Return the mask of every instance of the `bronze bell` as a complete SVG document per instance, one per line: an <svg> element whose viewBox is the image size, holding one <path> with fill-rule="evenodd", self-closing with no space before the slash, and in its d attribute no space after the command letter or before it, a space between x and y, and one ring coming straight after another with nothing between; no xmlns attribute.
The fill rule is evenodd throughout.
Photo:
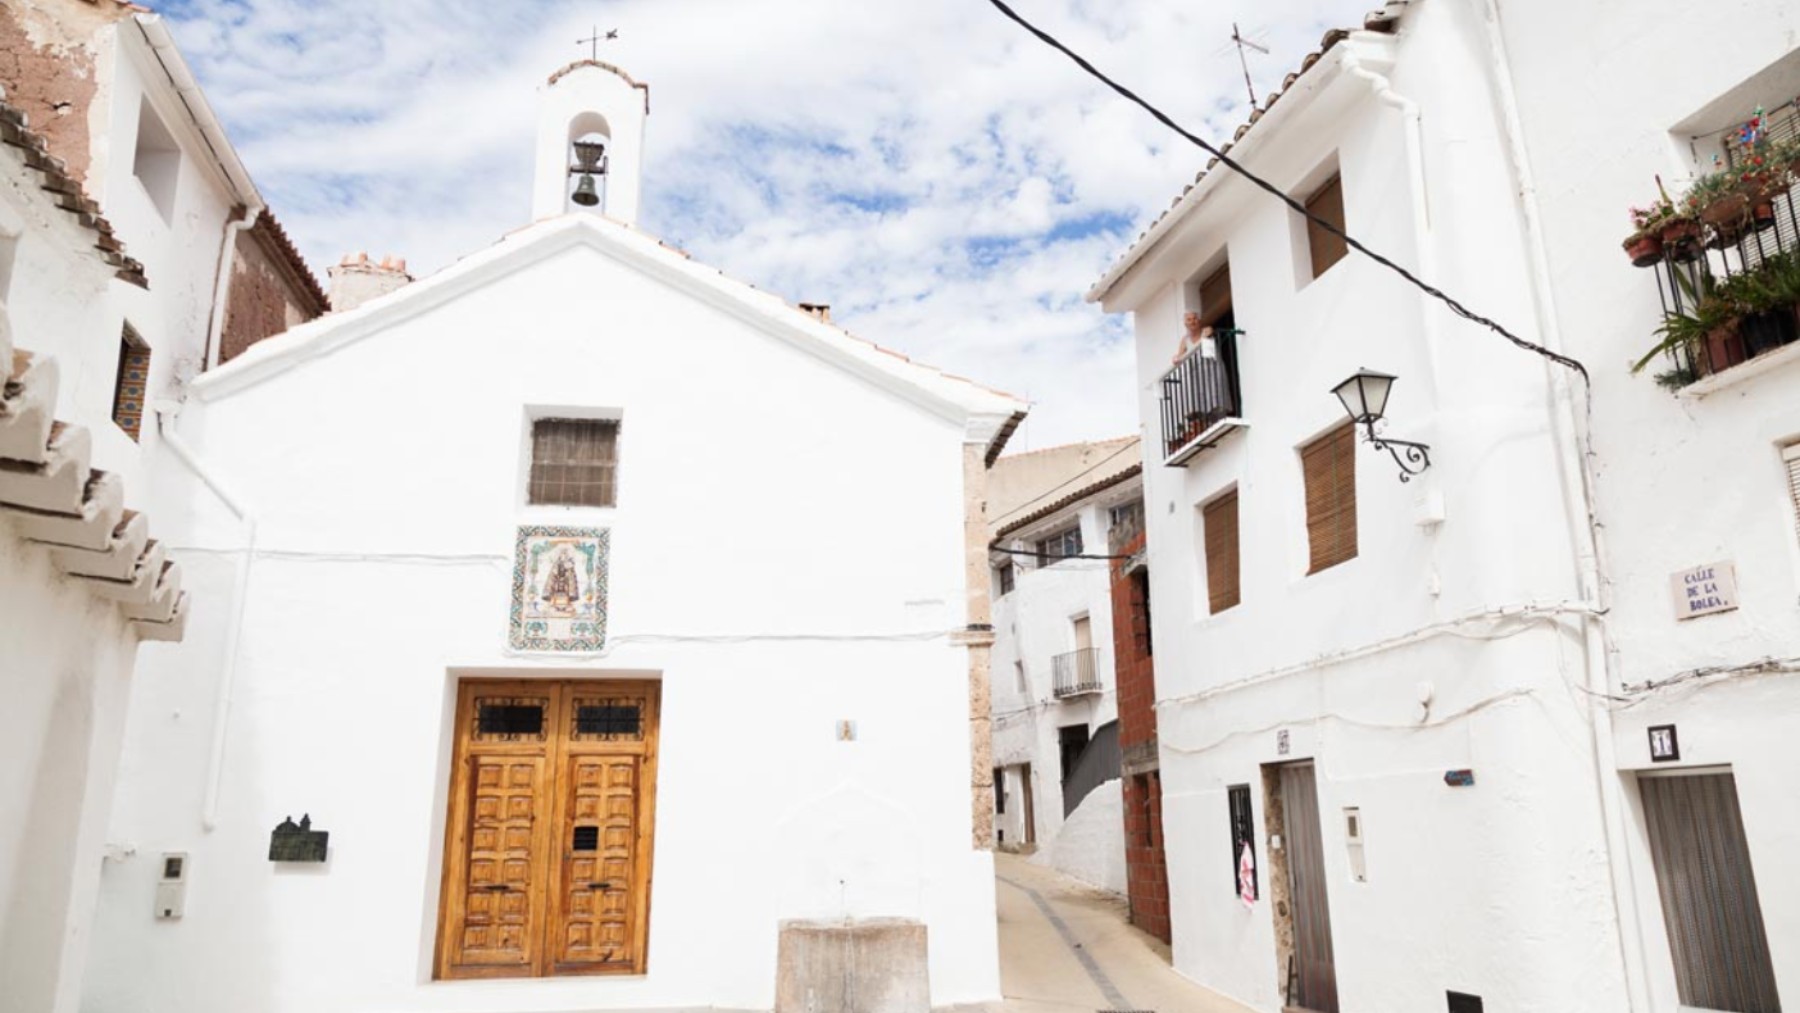
<svg viewBox="0 0 1800 1013"><path fill-rule="evenodd" d="M572 196L573 203L586 207L596 206L600 201L592 175L583 173Z"/></svg>

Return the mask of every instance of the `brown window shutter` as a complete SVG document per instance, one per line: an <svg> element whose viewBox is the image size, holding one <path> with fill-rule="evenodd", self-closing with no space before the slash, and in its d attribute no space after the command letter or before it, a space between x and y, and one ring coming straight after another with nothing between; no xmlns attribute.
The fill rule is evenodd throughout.
<svg viewBox="0 0 1800 1013"><path fill-rule="evenodd" d="M1316 279L1347 254L1347 243L1343 237L1329 232L1310 219L1307 224L1312 276ZM1340 177L1334 176L1306 201L1305 205L1309 213L1330 222L1341 230L1345 227L1344 204Z"/></svg>
<svg viewBox="0 0 1800 1013"><path fill-rule="evenodd" d="M1353 425L1347 422L1303 448L1301 452L1305 490L1310 559L1309 573L1316 573L1357 556L1357 535Z"/></svg>
<svg viewBox="0 0 1800 1013"><path fill-rule="evenodd" d="M1202 511L1209 601L1209 611L1215 614L1240 603L1240 581L1238 515L1238 493L1234 490L1205 506Z"/></svg>
<svg viewBox="0 0 1800 1013"><path fill-rule="evenodd" d="M1212 326L1232 310L1229 264L1226 264L1200 283L1200 311L1202 326Z"/></svg>

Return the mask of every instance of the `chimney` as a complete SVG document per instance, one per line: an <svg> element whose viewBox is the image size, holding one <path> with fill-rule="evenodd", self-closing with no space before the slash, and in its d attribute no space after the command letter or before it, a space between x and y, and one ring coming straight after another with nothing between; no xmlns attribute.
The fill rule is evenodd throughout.
<svg viewBox="0 0 1800 1013"><path fill-rule="evenodd" d="M329 299L332 312L343 312L394 291L414 280L407 272L405 259L385 256L379 263L372 262L365 251L353 255L346 255L339 264L328 269L330 284Z"/></svg>
<svg viewBox="0 0 1800 1013"><path fill-rule="evenodd" d="M802 311L825 323L830 323L831 319L830 310L830 305L825 303L818 303L800 302L797 307Z"/></svg>

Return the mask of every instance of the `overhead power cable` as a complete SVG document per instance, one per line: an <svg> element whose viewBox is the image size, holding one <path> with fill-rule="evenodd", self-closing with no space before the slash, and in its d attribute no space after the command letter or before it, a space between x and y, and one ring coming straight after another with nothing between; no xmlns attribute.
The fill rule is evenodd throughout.
<svg viewBox="0 0 1800 1013"><path fill-rule="evenodd" d="M1086 72L1187 140L1210 154L1222 164L1270 194L1320 228L1343 239L1348 246L1393 272L1429 296L1441 302L1459 317L1484 326L1513 344L1572 370L1589 382L1588 372L1579 361L1513 334L1494 320L1471 311L1446 293L1422 280L1402 266L1369 248L1338 225L1311 212L1299 201L1247 169L1211 143L1180 126L1169 115L1101 71L1089 61L1049 34L1028 21L1002 0L988 0L996 9L1044 43L1066 56Z"/></svg>

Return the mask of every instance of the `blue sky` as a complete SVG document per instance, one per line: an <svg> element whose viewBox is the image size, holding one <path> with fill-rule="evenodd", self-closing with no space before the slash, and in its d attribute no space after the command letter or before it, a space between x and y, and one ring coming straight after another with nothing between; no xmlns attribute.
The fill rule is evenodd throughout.
<svg viewBox="0 0 1800 1013"><path fill-rule="evenodd" d="M1082 292L1196 171L1205 156L1119 100L977 0L842 3L828 0L612 0L598 3L425 0L186 0L158 5L263 192L318 273L346 252L404 256L420 276L442 267L528 220L534 91L551 71L586 52L575 42L595 24L622 32L601 54L653 86L642 227L732 275L796 301L827 302L848 329L926 362L1030 398L1036 405L1013 450L1119 435L1136 430L1128 322L1082 302ZM1234 18L1273 52L1251 57L1260 96L1292 69L1328 27L1357 25L1370 0L1211 0L1015 0L1016 7L1207 137L1226 138L1245 115L1242 73L1227 42Z"/></svg>

